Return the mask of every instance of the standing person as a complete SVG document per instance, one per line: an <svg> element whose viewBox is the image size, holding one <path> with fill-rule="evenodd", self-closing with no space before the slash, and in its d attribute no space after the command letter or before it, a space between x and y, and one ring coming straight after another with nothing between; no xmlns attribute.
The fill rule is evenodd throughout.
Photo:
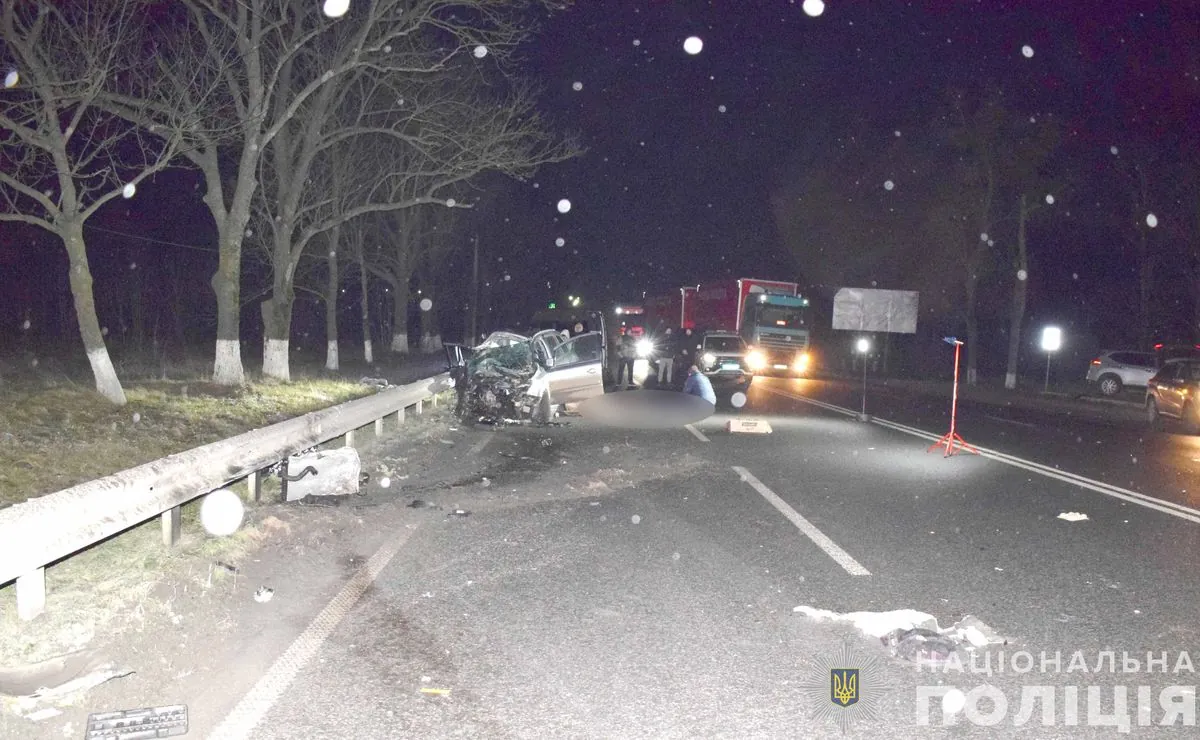
<svg viewBox="0 0 1200 740"><path fill-rule="evenodd" d="M634 387L633 370L636 357L636 345L632 336L628 331L621 335L619 346L619 359L620 363L617 380L618 387Z"/></svg>
<svg viewBox="0 0 1200 740"><path fill-rule="evenodd" d="M714 406L716 405L716 399L715 392L709 379L702 373L696 365L691 365L688 371L688 375L684 385L683 392L686 394L694 395L702 398Z"/></svg>
<svg viewBox="0 0 1200 740"><path fill-rule="evenodd" d="M688 367L697 363L698 358L695 356L699 338L691 328L683 329L676 342L676 358L681 367Z"/></svg>
<svg viewBox="0 0 1200 740"><path fill-rule="evenodd" d="M671 328L666 328L665 333L662 350L659 354L658 361L658 374L657 378L660 386L664 384L669 385L673 384L673 368L675 357L677 350L677 343Z"/></svg>

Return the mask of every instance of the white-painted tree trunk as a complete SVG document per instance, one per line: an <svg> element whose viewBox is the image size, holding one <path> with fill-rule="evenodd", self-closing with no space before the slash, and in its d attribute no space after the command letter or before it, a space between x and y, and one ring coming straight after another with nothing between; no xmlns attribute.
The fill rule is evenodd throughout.
<svg viewBox="0 0 1200 740"><path fill-rule="evenodd" d="M374 363L372 342L369 338L364 341L364 358L366 363L369 364Z"/></svg>
<svg viewBox="0 0 1200 740"><path fill-rule="evenodd" d="M289 360L289 340L271 339L266 339L264 346L264 358L263 369L264 375L285 381L290 381Z"/></svg>
<svg viewBox="0 0 1200 740"><path fill-rule="evenodd" d="M339 363L338 344L337 340L329 340L327 343L327 348L325 368L328 370L335 371L339 369Z"/></svg>
<svg viewBox="0 0 1200 740"><path fill-rule="evenodd" d="M1005 379L1005 388L1011 390L1017 388L1017 379L1016 372L1006 372Z"/></svg>
<svg viewBox="0 0 1200 740"><path fill-rule="evenodd" d="M240 340L217 339L216 343L213 382L223 385L239 385L244 383L244 371L240 353Z"/></svg>
<svg viewBox="0 0 1200 740"><path fill-rule="evenodd" d="M127 401L109 354L106 348L91 350L87 354L90 365L94 375L97 391L108 400L117 405L125 405Z"/></svg>
<svg viewBox="0 0 1200 740"><path fill-rule="evenodd" d="M394 353L409 353L409 347L408 336L406 332L393 332L390 347L390 351Z"/></svg>

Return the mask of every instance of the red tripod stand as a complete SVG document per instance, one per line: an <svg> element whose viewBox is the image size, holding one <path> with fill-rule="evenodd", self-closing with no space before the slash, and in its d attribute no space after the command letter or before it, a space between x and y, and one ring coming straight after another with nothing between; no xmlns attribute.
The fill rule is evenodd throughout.
<svg viewBox="0 0 1200 740"><path fill-rule="evenodd" d="M949 432L928 448L927 453L938 447L945 447L944 457L948 457L954 454L956 450L964 450L977 454L978 450L967 443L956 432L957 390L958 386L959 364L960 349L964 342L952 337L945 337L945 341L955 346L954 382L953 386L951 419Z"/></svg>

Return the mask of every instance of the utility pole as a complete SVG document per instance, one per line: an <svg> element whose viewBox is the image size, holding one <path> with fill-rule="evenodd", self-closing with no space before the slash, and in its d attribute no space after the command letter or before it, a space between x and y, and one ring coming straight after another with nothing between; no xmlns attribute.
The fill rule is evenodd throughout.
<svg viewBox="0 0 1200 740"><path fill-rule="evenodd" d="M478 235L473 235L473 262L470 303L470 319L469 323L470 331L470 340L464 343L470 346L474 346L477 339L478 295L479 297L478 284L479 256Z"/></svg>

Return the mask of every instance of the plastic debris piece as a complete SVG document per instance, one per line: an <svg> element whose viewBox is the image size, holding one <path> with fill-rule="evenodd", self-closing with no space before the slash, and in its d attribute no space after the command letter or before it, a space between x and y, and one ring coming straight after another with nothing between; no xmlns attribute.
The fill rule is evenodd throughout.
<svg viewBox="0 0 1200 740"><path fill-rule="evenodd" d="M470 516L471 512L467 510L459 508L457 508L449 514L451 515L449 516L464 517Z"/></svg>
<svg viewBox="0 0 1200 740"><path fill-rule="evenodd" d="M1079 512L1064 512L1059 514L1057 518L1073 522L1087 520L1090 518L1087 515Z"/></svg>
<svg viewBox="0 0 1200 740"><path fill-rule="evenodd" d="M419 692L426 695L448 696L451 692L452 689L426 687L422 687Z"/></svg>
<svg viewBox="0 0 1200 740"><path fill-rule="evenodd" d="M274 590L265 586L258 588L254 594L254 598L257 602L262 603L268 602L273 598Z"/></svg>

